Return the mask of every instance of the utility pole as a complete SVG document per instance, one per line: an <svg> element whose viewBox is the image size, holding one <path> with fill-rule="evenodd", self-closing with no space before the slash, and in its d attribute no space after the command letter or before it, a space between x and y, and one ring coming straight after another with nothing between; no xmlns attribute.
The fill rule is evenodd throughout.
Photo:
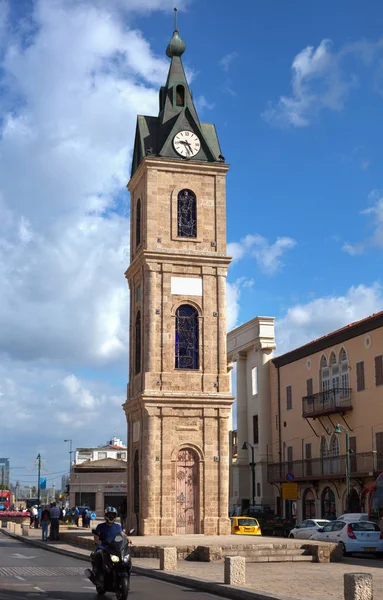
<svg viewBox="0 0 383 600"><path fill-rule="evenodd" d="M41 465L41 457L40 452L37 457L38 463L38 502L38 509L40 506L40 483Z"/></svg>
<svg viewBox="0 0 383 600"><path fill-rule="evenodd" d="M3 466L2 468L2 478L1 476L2 489L4 489L4 483L5 471Z"/></svg>
<svg viewBox="0 0 383 600"><path fill-rule="evenodd" d="M56 494L55 491L55 482L53 482L52 487L52 491L53 501L55 501Z"/></svg>

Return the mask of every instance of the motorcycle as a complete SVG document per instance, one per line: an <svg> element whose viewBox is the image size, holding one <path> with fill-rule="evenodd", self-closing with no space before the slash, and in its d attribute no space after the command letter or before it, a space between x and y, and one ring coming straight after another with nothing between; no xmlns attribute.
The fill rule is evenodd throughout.
<svg viewBox="0 0 383 600"><path fill-rule="evenodd" d="M102 587L98 584L93 571L86 569L85 574L96 587L97 594L103 595L107 592L115 592L117 600L127 600L130 587L130 580L132 565L130 550L130 543L125 533L121 533L116 535L112 542L105 542L97 548L102 548L104 556L104 583ZM93 534L97 535L96 530L92 530ZM134 530L130 530L130 534L134 532Z"/></svg>

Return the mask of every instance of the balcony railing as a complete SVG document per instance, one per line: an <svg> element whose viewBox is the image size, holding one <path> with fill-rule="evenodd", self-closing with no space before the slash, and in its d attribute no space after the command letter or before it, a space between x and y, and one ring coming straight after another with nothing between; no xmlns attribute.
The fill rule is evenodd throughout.
<svg viewBox="0 0 383 600"><path fill-rule="evenodd" d="M317 479L342 479L346 477L346 455L328 457L278 463L273 463L268 465L268 480L270 483L275 482L282 482L286 481L286 473L293 473L295 481L311 481ZM383 458L377 458L376 453L368 452L368 453L350 454L350 472L352 477L362 476L383 471Z"/></svg>
<svg viewBox="0 0 383 600"><path fill-rule="evenodd" d="M352 410L351 395L351 388L335 388L324 391L308 396L302 397L302 417L307 418L337 413L343 413Z"/></svg>

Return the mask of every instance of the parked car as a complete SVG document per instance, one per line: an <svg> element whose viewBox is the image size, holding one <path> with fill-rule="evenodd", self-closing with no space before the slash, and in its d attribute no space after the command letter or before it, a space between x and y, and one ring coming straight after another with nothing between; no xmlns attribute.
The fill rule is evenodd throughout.
<svg viewBox="0 0 383 600"><path fill-rule="evenodd" d="M355 521L368 521L368 514L366 513L347 513L342 515L336 520Z"/></svg>
<svg viewBox="0 0 383 600"><path fill-rule="evenodd" d="M310 538L311 540L324 541L338 543L342 544L343 548L344 554L361 553L373 553L379 556L383 554L383 535L376 523L369 521L362 521L358 520L354 521L337 520L329 523L315 533Z"/></svg>
<svg viewBox="0 0 383 600"><path fill-rule="evenodd" d="M307 519L302 522L290 531L289 538L304 539L310 539L311 535L313 535L318 529L323 527L331 521L322 519L321 520L313 519Z"/></svg>
<svg viewBox="0 0 383 600"><path fill-rule="evenodd" d="M231 534L257 535L262 535L260 526L257 519L252 518L245 516L236 516L231 518Z"/></svg>
<svg viewBox="0 0 383 600"><path fill-rule="evenodd" d="M296 524L295 520L277 516L269 505L250 505L245 512L246 515L257 520L261 528L262 535L279 536L287 537L292 529Z"/></svg>

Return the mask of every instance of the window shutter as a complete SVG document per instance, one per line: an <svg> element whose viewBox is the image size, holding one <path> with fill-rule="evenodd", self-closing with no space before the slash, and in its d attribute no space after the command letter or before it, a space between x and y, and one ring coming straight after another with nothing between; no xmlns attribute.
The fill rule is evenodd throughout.
<svg viewBox="0 0 383 600"><path fill-rule="evenodd" d="M357 384L357 391L361 391L365 390L365 382L364 367L364 363L365 362L361 361L357 363L356 364Z"/></svg>
<svg viewBox="0 0 383 600"><path fill-rule="evenodd" d="M258 419L258 415L254 415L253 418L253 442L254 444L258 444L259 442L259 434Z"/></svg>
<svg viewBox="0 0 383 600"><path fill-rule="evenodd" d="M375 357L375 378L376 386L378 386L383 385L383 355L381 355Z"/></svg>
<svg viewBox="0 0 383 600"><path fill-rule="evenodd" d="M312 396L313 394L313 379L311 378L306 380L307 392L307 396Z"/></svg>
<svg viewBox="0 0 383 600"><path fill-rule="evenodd" d="M291 410L292 408L292 386L290 385L288 386L286 386L286 408L287 410Z"/></svg>

